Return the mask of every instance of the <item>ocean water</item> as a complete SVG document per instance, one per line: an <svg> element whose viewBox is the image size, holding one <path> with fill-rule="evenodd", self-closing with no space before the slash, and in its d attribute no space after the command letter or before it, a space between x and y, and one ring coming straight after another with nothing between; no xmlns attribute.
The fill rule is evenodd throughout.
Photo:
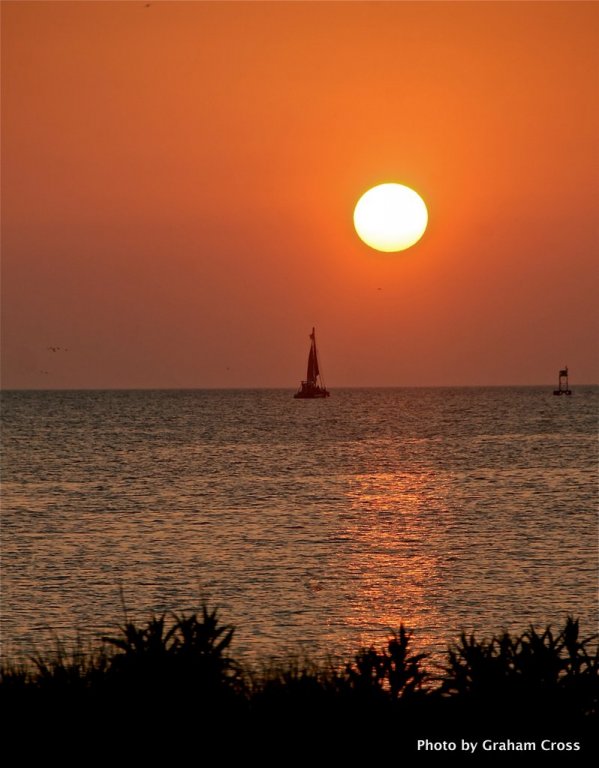
<svg viewBox="0 0 599 768"><path fill-rule="evenodd" d="M366 644L382 642L390 628L409 625L419 648L440 652L463 629L487 636L503 628L523 630L531 623L560 625L569 613L579 618L588 635L597 630L597 422L599 387L576 388L573 397L553 397L550 388L367 389L334 390L329 400L296 401L287 390L197 391L37 391L2 394L2 637L5 652L13 656L46 646L54 634L67 638L99 634L123 621L122 593L130 617L144 619L151 612L193 610L204 600L219 607L222 619L237 626L234 645L238 653L260 658L292 652L347 654Z"/></svg>

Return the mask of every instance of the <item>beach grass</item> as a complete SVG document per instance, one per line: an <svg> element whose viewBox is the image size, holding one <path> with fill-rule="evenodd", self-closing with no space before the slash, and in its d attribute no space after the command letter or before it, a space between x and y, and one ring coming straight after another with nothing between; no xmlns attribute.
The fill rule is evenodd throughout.
<svg viewBox="0 0 599 768"><path fill-rule="evenodd" d="M168 734L210 733L225 724L232 735L248 729L257 738L273 731L305 744L308 733L332 738L340 722L356 745L380 740L381 733L403 745L403 749L414 748L416 735L441 739L461 734L471 737L556 737L563 741L588 740L596 727L599 713L599 651L596 637L582 638L578 621L570 616L560 630L530 628L519 634L502 633L487 640L463 634L448 649L446 659L436 672L427 665L429 654L414 651L416 639L402 624L381 647L360 648L353 657L341 662L292 658L252 665L237 660L233 653L234 627L221 623L217 610L204 606L197 613L155 615L139 625L127 620L111 635L102 637L96 649L84 650L79 644L69 651L61 643L23 663L4 662L0 675L0 697L13 722L43 724L59 715L61 721L81 729L100 722L102 733L132 733L142 722L145 735L157 728Z"/></svg>

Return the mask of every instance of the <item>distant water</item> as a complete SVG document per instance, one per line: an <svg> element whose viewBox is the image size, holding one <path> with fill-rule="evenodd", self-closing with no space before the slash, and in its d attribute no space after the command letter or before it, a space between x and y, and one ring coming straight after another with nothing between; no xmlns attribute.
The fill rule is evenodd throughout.
<svg viewBox="0 0 599 768"><path fill-rule="evenodd" d="M364 643L379 642L402 621L414 630L420 649L441 650L463 628L487 635L502 628L525 629L529 624L562 623L568 613L579 617L589 635L597 629L597 424L599 387L576 388L573 397L553 397L549 388L384 389L334 390L329 400L296 401L289 391L145 391L9 392L3 394L2 581L2 632L6 652L18 653L47 643L53 633L73 639L77 629L98 634L123 619L118 585L122 586L130 614L143 619L149 612L197 608L203 596L221 608L222 619L238 626L235 647L248 655L265 656L304 649L312 653L349 653Z"/></svg>

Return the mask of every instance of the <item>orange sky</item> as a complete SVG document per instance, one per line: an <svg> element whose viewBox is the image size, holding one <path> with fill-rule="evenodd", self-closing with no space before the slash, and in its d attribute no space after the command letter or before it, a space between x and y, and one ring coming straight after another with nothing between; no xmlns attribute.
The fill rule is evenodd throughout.
<svg viewBox="0 0 599 768"><path fill-rule="evenodd" d="M2 375L4 387L196 387L297 386L304 373L311 326L316 325L327 386L554 383L560 366L570 365L571 384L599 382L597 291L599 8L598 3L158 2L2 2ZM352 227L353 206L369 185L392 180L412 186L426 199L430 228L416 247L399 254L379 254L360 242Z"/></svg>

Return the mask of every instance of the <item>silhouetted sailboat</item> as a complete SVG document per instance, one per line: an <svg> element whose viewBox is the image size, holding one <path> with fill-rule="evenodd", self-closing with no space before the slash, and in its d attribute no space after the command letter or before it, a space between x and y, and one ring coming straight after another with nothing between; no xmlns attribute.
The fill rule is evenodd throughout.
<svg viewBox="0 0 599 768"><path fill-rule="evenodd" d="M310 335L311 343L308 361L306 380L301 382L300 388L294 397L300 399L325 398L331 396L326 388L320 373L315 338L315 328Z"/></svg>

